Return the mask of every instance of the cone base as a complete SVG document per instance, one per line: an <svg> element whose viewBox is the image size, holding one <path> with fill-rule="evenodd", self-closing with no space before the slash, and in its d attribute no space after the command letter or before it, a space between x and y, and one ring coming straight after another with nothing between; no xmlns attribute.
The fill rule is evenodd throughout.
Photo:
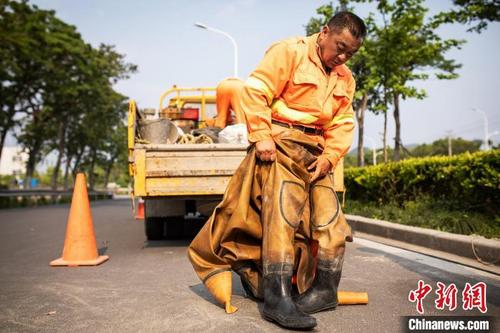
<svg viewBox="0 0 500 333"><path fill-rule="evenodd" d="M109 256L104 255L106 256L100 256L97 258L93 260L82 260L66 261L62 258L57 259L50 262L50 266L67 266L71 267L80 266L95 266L100 264L108 260Z"/></svg>

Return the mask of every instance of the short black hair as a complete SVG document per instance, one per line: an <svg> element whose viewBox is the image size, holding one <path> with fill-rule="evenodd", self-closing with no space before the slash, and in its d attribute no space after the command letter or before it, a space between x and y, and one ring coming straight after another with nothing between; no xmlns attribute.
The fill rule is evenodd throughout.
<svg viewBox="0 0 500 333"><path fill-rule="evenodd" d="M341 31L346 27L354 37L358 39L364 39L367 33L366 25L363 20L352 12L345 11L341 11L336 14L328 21L327 25L330 30Z"/></svg>

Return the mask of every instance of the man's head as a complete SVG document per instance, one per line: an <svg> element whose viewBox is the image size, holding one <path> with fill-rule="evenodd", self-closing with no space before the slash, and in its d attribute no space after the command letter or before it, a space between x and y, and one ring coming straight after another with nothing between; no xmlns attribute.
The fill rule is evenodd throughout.
<svg viewBox="0 0 500 333"><path fill-rule="evenodd" d="M320 58L324 66L329 69L343 64L349 60L357 51L361 45L366 35L366 27L362 19L350 12L343 11L338 13L332 17L320 33L317 42L319 47L318 52Z"/></svg>

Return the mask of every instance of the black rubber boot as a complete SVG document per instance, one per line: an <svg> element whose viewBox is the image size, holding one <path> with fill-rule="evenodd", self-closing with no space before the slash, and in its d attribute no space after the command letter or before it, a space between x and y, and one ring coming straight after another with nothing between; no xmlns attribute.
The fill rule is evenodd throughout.
<svg viewBox="0 0 500 333"><path fill-rule="evenodd" d="M244 276L240 276L241 283L244 290L247 296L251 299L255 301L263 301L263 299L259 294L258 292L254 291L254 290L250 283Z"/></svg>
<svg viewBox="0 0 500 333"><path fill-rule="evenodd" d="M292 329L305 330L314 328L317 324L315 318L300 311L292 300L291 293L292 284L291 283L291 274L287 274L281 273L269 273L264 276L264 303L263 314L265 319L276 323L285 328Z"/></svg>
<svg viewBox="0 0 500 333"><path fill-rule="evenodd" d="M253 286L249 279L249 272L252 271L254 272L257 271L259 275L258 281L262 281L262 275L261 270L258 269L253 262L244 262L237 266L233 267L233 269L240 277L241 283L244 290L247 296L251 299L255 301L263 301L263 295L261 283L257 286Z"/></svg>
<svg viewBox="0 0 500 333"><path fill-rule="evenodd" d="M338 304L337 292L341 274L341 269L335 270L330 263L323 265L318 264L318 267L315 278L310 288L302 294L297 297L296 301L297 307L305 313L311 314L322 311L335 309Z"/></svg>

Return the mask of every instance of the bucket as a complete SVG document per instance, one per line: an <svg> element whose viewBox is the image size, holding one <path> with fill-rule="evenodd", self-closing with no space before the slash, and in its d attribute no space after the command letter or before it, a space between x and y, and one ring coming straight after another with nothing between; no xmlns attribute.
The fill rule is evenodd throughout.
<svg viewBox="0 0 500 333"><path fill-rule="evenodd" d="M149 143L156 144L175 143L179 134L176 127L170 120L166 119L156 119L152 120L140 119L138 121L138 132L140 137L144 140L148 141Z"/></svg>

